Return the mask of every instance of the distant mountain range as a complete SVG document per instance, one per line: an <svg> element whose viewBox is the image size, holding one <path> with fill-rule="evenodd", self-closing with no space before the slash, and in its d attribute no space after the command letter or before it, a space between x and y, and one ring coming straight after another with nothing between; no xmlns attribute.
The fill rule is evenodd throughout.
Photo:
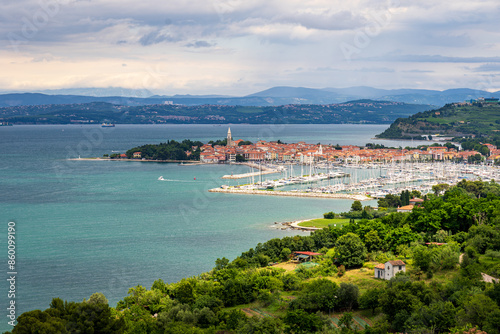
<svg viewBox="0 0 500 334"><path fill-rule="evenodd" d="M280 86L245 96L239 97L216 95L153 95L149 90L133 90L116 87L108 88L83 88L48 90L32 93L16 93L0 94L0 107L29 105L64 104L103 102L121 105L134 106L158 104L178 104L190 106L208 104L212 105L247 106L272 106L294 104L332 104L355 100L366 99L381 101L390 101L433 106L442 106L448 103L457 102L480 97L500 97L500 91L491 93L486 91L465 88L444 90L446 91L415 89L398 89L390 90L367 87L333 88L316 89L312 88Z"/></svg>

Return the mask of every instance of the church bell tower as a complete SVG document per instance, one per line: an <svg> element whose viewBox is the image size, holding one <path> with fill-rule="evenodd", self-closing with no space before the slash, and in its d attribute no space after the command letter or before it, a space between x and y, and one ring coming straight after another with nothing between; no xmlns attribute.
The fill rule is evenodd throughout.
<svg viewBox="0 0 500 334"><path fill-rule="evenodd" d="M230 128L228 128L227 137L227 146L229 147L233 146L233 141Z"/></svg>

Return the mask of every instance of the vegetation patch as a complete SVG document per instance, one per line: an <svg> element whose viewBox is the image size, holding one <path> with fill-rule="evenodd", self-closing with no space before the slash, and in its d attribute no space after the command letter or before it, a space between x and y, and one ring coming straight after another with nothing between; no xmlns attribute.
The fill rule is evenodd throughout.
<svg viewBox="0 0 500 334"><path fill-rule="evenodd" d="M102 294L95 294L81 303L65 302L55 297L48 309L25 312L17 318L18 322L11 333L32 333L34 329L44 328L44 333L211 333L298 333L367 334L395 332L403 333L477 333L500 334L500 284L483 282L483 272L497 278L500 258L500 185L493 182L462 181L456 185L442 190L443 194L429 194L421 206L408 213L391 213L381 217L354 223L348 222L339 227L328 226L305 236L298 235L275 238L255 246L234 259L219 258L210 272L171 283L156 280L149 290L141 286L134 286L113 309ZM375 277L375 269L388 271L390 267L404 265L404 269L389 280ZM291 268L292 261L310 263ZM351 210L360 213L358 203ZM388 204L397 198L386 198Z"/></svg>
<svg viewBox="0 0 500 334"><path fill-rule="evenodd" d="M313 219L308 221L302 222L297 225L307 227L313 227L322 228L330 226L338 227L342 227L344 224L349 223L350 219L348 218L343 218L329 219L320 218L316 219Z"/></svg>

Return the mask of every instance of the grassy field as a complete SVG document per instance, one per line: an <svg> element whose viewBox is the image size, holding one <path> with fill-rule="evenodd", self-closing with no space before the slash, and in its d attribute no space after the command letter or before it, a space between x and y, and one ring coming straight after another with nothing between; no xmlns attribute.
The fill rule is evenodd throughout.
<svg viewBox="0 0 500 334"><path fill-rule="evenodd" d="M324 228L334 224L337 226L335 227L340 227L345 224L349 222L349 218L341 219L331 219L317 218L319 219L315 219L299 223L299 226L310 227Z"/></svg>

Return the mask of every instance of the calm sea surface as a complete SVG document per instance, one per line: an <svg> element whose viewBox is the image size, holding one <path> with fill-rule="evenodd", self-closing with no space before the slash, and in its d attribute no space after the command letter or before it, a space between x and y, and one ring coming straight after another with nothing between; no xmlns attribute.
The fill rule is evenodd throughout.
<svg viewBox="0 0 500 334"><path fill-rule="evenodd" d="M207 193L207 189L229 183L220 179L222 175L249 171L249 167L208 165L188 166L143 162L72 161L67 158L102 156L106 153L123 152L138 145L163 142L169 139L181 140L186 138L205 141L225 138L228 126L198 125L117 125L115 129L92 126L61 125L57 126L24 126L0 127L0 251L0 267L7 279L7 228L9 220L16 223L16 315L31 309L46 309L53 297L80 302L95 292L104 292L112 305L127 295L127 289L139 284L149 288L158 277L169 283L210 270L218 257L233 258L260 242L297 233L272 229L273 223L321 216L326 211L346 211L353 201L346 200L287 198ZM383 131L388 125L230 125L234 138L255 141L259 139L344 145L377 142L389 146L405 146L409 143L373 140L374 135ZM0 308L6 313L1 315L0 330L7 330L8 285L4 279L0 289ZM169 181L158 181L161 175Z"/></svg>

